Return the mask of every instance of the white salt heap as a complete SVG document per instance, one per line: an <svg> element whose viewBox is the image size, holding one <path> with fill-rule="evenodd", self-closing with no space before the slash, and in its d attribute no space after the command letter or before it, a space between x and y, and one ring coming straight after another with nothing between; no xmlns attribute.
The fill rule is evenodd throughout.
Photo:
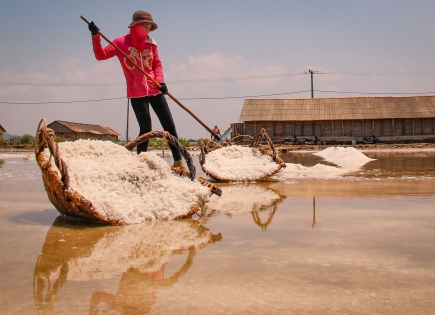
<svg viewBox="0 0 435 315"><path fill-rule="evenodd" d="M365 155L363 153L352 147L346 147L348 148L340 147L330 147L326 149L319 152L313 154L323 158L327 161L335 164L346 170L356 170L367 163L373 160Z"/></svg>
<svg viewBox="0 0 435 315"><path fill-rule="evenodd" d="M241 185L219 186L222 190L222 197L212 196L207 206L207 208L218 210L222 210L226 212L234 214L237 213L244 213L259 210L263 207L266 207L283 198L277 192L254 184L250 184L246 185Z"/></svg>
<svg viewBox="0 0 435 315"><path fill-rule="evenodd" d="M225 179L231 181L254 181L271 174L278 168L278 164L275 163L270 156L263 154L256 148L252 148L235 145L225 147L209 152L206 156L206 161L202 166L205 171L208 171L222 179Z"/></svg>
<svg viewBox="0 0 435 315"><path fill-rule="evenodd" d="M153 153L147 152L139 155L133 154L125 148L110 141L78 140L79 141L59 143L60 154L66 163L70 177L70 189L78 192L92 203L96 211L108 219L115 220L128 224L139 223L147 220L162 219L172 219L190 212L190 206L208 201L210 194L208 188L203 186L197 181L193 182L187 178L174 175L171 171L170 167L164 160ZM44 152L48 156L48 149Z"/></svg>
<svg viewBox="0 0 435 315"><path fill-rule="evenodd" d="M321 178L323 179L340 177L344 174L357 170L370 161L375 160L366 156L361 152L354 148L350 147L330 147L322 151L314 153L313 154L321 157L326 161L336 164L339 167L330 166L322 164L317 164L311 167L306 167L299 164L287 163L286 168L273 177L280 180L299 178Z"/></svg>

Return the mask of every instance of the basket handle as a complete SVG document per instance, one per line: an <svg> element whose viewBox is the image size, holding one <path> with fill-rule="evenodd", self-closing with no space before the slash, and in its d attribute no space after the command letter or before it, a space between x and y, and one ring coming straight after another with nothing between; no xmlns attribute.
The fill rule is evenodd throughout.
<svg viewBox="0 0 435 315"><path fill-rule="evenodd" d="M35 154L37 161L39 155L41 155L44 149L48 148L50 153L50 157L48 161L41 167L48 167L52 157L53 157L55 164L59 170L61 174L61 180L63 184L63 189L67 190L69 187L70 180L67 166L61 157L58 148L58 144L54 140L55 134L53 130L47 127L45 118L42 118L38 126L34 143ZM40 125L44 124L44 126Z"/></svg>

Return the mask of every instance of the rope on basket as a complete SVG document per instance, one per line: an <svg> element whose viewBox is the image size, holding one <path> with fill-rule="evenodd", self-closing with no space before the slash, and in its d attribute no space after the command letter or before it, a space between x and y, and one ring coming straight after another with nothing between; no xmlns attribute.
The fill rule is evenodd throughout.
<svg viewBox="0 0 435 315"><path fill-rule="evenodd" d="M38 126L34 143L35 153L36 157L43 152L45 148L48 148L50 153L49 160L42 167L46 169L50 167L52 156L56 166L60 172L64 190L68 190L70 181L67 166L61 157L58 148L58 144L54 140L55 136L55 132L51 129L47 127L45 118L42 118ZM45 125L41 127L42 123Z"/></svg>

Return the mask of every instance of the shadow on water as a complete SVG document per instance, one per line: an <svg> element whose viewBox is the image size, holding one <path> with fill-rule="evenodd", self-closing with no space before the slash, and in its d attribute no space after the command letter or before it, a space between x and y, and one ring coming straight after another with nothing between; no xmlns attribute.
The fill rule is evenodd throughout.
<svg viewBox="0 0 435 315"><path fill-rule="evenodd" d="M55 209L45 209L44 211L32 212L28 212L15 216L9 219L13 223L15 223L21 225L37 225L48 226L52 225L53 220L58 216L59 216L59 212Z"/></svg>
<svg viewBox="0 0 435 315"><path fill-rule="evenodd" d="M47 234L41 253L38 258L34 270L33 289L35 306L38 314L46 314L52 311L59 297L59 292L67 281L86 281L112 278L120 276L118 289L114 294L101 290L96 290L90 297L90 309L89 314L106 314L115 311L125 314L146 314L152 309L157 300L157 292L176 284L180 278L188 272L199 249L201 249L222 239L222 235L212 233L197 221L190 220L151 222L146 224L123 226L112 226L92 225L78 221L69 220L59 216L53 223ZM184 263L170 276L165 276L165 266L173 254L180 254L184 252L186 257Z"/></svg>

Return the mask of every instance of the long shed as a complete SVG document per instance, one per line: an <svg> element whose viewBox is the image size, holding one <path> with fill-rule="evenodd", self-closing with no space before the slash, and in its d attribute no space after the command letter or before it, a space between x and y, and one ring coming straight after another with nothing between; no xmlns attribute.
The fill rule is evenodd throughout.
<svg viewBox="0 0 435 315"><path fill-rule="evenodd" d="M244 125L244 134L255 135L264 127L273 140L285 137L310 137L317 136L324 141L356 141L374 135L382 141L402 142L407 141L424 141L431 142L435 141L435 95L430 96L372 97L313 98L295 99L245 99L240 118Z"/></svg>
<svg viewBox="0 0 435 315"><path fill-rule="evenodd" d="M91 139L106 140L113 139L117 140L120 135L119 133L108 127L99 125L78 123L57 120L47 125L47 127L52 129L55 132L56 136L67 138L72 140L85 139Z"/></svg>

